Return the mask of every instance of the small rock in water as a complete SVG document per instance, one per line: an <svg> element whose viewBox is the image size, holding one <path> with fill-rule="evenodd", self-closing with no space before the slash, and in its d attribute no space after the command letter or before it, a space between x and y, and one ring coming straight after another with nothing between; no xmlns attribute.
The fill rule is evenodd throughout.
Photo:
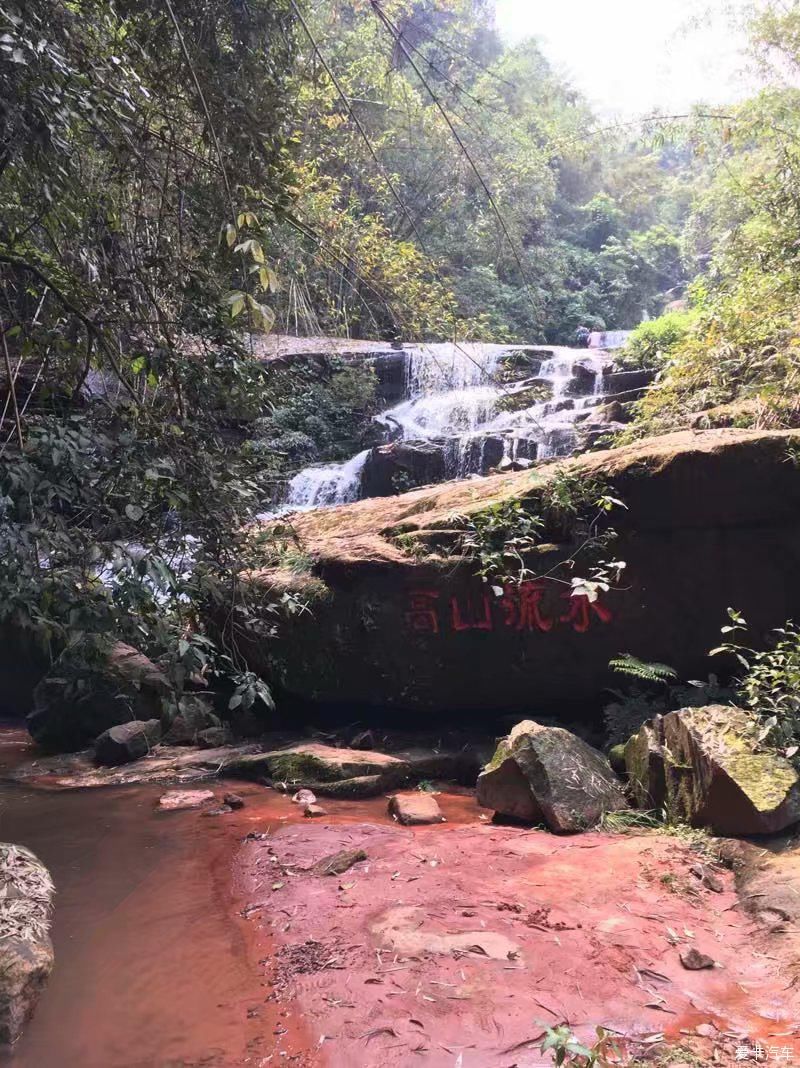
<svg viewBox="0 0 800 1068"><path fill-rule="evenodd" d="M715 961L709 956L698 951L693 947L680 954L680 960L684 968L691 970L701 970L715 967Z"/></svg>
<svg viewBox="0 0 800 1068"><path fill-rule="evenodd" d="M223 804L206 810L201 814L205 817L214 816L218 816L231 813L234 809L227 804Z"/></svg>
<svg viewBox="0 0 800 1068"><path fill-rule="evenodd" d="M171 790L160 797L158 804L159 809L165 811L175 811L179 810L197 808L215 800L213 791L207 790Z"/></svg>
<svg viewBox="0 0 800 1068"><path fill-rule="evenodd" d="M304 810L304 816L310 818L327 815L327 810L321 806L316 804L307 804Z"/></svg>
<svg viewBox="0 0 800 1068"><path fill-rule="evenodd" d="M245 807L245 800L240 795L233 793L226 793L223 798L223 803L233 809L240 809Z"/></svg>
<svg viewBox="0 0 800 1068"><path fill-rule="evenodd" d="M442 822L444 818L436 800L430 793L416 792L397 794L390 798L388 808L391 815L400 823L408 826L430 824Z"/></svg>
<svg viewBox="0 0 800 1068"><path fill-rule="evenodd" d="M296 792L292 798L293 803L305 805L312 805L316 803L317 799L313 792L311 790L303 788Z"/></svg>

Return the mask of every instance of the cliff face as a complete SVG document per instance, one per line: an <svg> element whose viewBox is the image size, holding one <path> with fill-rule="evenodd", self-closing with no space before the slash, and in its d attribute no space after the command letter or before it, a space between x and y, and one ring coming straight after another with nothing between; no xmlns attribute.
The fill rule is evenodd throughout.
<svg viewBox="0 0 800 1068"><path fill-rule="evenodd" d="M311 562L311 572L300 575L268 567L242 575L243 589L265 607L288 588L312 595L311 608L282 627L280 639L261 640L253 629L242 638L253 669L270 673L275 661L281 663L280 682L286 693L315 702L448 712L543 712L577 702L594 702L612 681L607 661L622 651L672 664L683 678L704 678L712 667L705 654L716 643L729 605L743 612L758 639L796 613L800 594L800 471L790 459L790 446L800 443L799 433L722 430L670 435L528 471L464 481L292 517L294 543ZM558 469L605 479L628 508L612 516L618 537L610 554L628 564L620 587L593 603L566 595L563 586L545 580L507 589L499 598L466 567L435 554L437 546L448 542L454 518L500 502L534 497Z"/></svg>

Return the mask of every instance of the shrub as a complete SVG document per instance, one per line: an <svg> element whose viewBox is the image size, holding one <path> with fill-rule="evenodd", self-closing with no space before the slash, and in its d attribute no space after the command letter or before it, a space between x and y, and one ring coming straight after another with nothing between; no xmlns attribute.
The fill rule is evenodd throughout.
<svg viewBox="0 0 800 1068"><path fill-rule="evenodd" d="M730 623L721 630L731 638L712 651L711 655L726 654L733 655L746 671L736 681L736 695L739 703L755 712L762 722L761 740L785 751L787 756L793 757L798 753L800 745L800 630L791 620L773 631L773 640L769 648L757 651L739 643L737 637L746 634L747 624L743 617L733 609L728 609Z"/></svg>
<svg viewBox="0 0 800 1068"><path fill-rule="evenodd" d="M632 333L617 360L624 369L661 369L676 349L690 335L696 316L692 311L673 311L639 325Z"/></svg>

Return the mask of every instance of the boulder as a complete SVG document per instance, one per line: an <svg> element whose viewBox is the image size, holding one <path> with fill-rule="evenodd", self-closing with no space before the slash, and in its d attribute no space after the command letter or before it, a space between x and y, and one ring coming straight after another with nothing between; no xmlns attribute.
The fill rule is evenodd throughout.
<svg viewBox="0 0 800 1068"><path fill-rule="evenodd" d="M777 752L764 749L758 742L759 725L753 716L744 710L721 705L687 708L665 715L657 729L663 753L666 787L666 807L671 816L683 819L695 826L708 828L721 835L741 836L777 833L800 821L800 777L787 759Z"/></svg>
<svg viewBox="0 0 800 1068"><path fill-rule="evenodd" d="M36 742L45 749L60 751L73 751L84 747L108 728L134 720L145 721L160 717L162 710L162 700L171 694L171 686L166 676L150 659L133 647L117 641L110 648L104 660L90 665L80 662L78 652L69 661L62 659L34 690L32 711L27 718L29 732Z"/></svg>
<svg viewBox="0 0 800 1068"><path fill-rule="evenodd" d="M54 887L49 872L33 853L23 847L9 844L0 844L0 1045L13 1044L20 1036L25 1025L32 1015L55 962L49 933Z"/></svg>
<svg viewBox="0 0 800 1068"><path fill-rule="evenodd" d="M227 745L231 740L228 730L224 727L208 727L197 732L196 743L200 748L207 749L214 749Z"/></svg>
<svg viewBox="0 0 800 1068"><path fill-rule="evenodd" d="M294 789L302 787L320 796L354 798L376 796L407 783L411 784L428 779L448 779L466 783L474 782L478 769L475 755L468 751L440 752L421 749L413 749L394 754L329 746L315 741L273 751L235 756L224 765L224 774L253 779L271 784L283 783Z"/></svg>
<svg viewBox="0 0 800 1068"><path fill-rule="evenodd" d="M413 792L396 794L389 799L388 812L402 825L411 826L439 823L444 821L444 817L434 796L429 793L419 791Z"/></svg>
<svg viewBox="0 0 800 1068"><path fill-rule="evenodd" d="M380 497L391 496L415 486L425 485L443 481L446 477L445 449L443 445L430 442L400 441L372 449L363 468L361 479L361 493L367 497Z"/></svg>
<svg viewBox="0 0 800 1068"><path fill-rule="evenodd" d="M180 700L177 714L170 720L169 715L162 716L162 725L164 729L164 740L168 745L198 745L200 734L210 729L219 730L223 724L213 711L210 698L200 694L185 694Z"/></svg>
<svg viewBox="0 0 800 1068"><path fill-rule="evenodd" d="M653 722L644 724L637 733L631 737L624 747L624 762L628 777L630 791L637 805L646 809L662 809L667 801L664 755L661 739L661 725L662 717L658 716Z"/></svg>
<svg viewBox="0 0 800 1068"><path fill-rule="evenodd" d="M531 822L543 822L555 833L567 833L585 830L597 823L605 813L628 808L621 785L604 756L581 739L562 728L544 726L528 719L516 725L507 738L501 741L492 760L478 778L477 799L482 806L494 809L497 814Z"/></svg>
<svg viewBox="0 0 800 1068"><path fill-rule="evenodd" d="M154 719L147 721L135 720L112 727L102 733L95 741L95 762L103 766L115 766L129 763L145 755L161 738L161 720Z"/></svg>
<svg viewBox="0 0 800 1068"><path fill-rule="evenodd" d="M800 468L786 462L787 449L800 443L799 432L725 429L671 434L522 471L413 490L406 494L293 515L292 530L298 549L311 559L316 586L313 609L282 620L278 635L265 639L278 600L274 570L266 565L239 576L253 621L237 622L237 643L252 669L278 685L283 696L306 707L336 706L362 722L378 708L437 721L487 722L489 716L530 707L531 698L554 715L600 704L602 692L616 684L608 662L625 650L644 660L670 663L681 678L704 678L708 672L707 651L716 644L730 603L743 613L755 634L765 634L795 615L800 598ZM457 518L517 500L535 510L548 479L565 473L574 478L601 478L626 506L601 519L616 531L612 558L627 562L623 582L591 603L545 577L503 590L501 597L450 554L461 532ZM555 551L530 561L531 569L541 575L575 550L575 542L546 531ZM286 581L279 590L306 598L307 573ZM220 609L219 628L229 621Z"/></svg>

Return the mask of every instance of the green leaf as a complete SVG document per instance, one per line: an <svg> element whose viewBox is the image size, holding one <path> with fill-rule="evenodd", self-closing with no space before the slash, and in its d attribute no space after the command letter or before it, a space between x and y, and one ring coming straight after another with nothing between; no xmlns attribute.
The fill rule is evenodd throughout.
<svg viewBox="0 0 800 1068"><path fill-rule="evenodd" d="M128 518L135 522L141 520L144 515L144 509L139 505L134 503L130 503L125 506L125 513Z"/></svg>

